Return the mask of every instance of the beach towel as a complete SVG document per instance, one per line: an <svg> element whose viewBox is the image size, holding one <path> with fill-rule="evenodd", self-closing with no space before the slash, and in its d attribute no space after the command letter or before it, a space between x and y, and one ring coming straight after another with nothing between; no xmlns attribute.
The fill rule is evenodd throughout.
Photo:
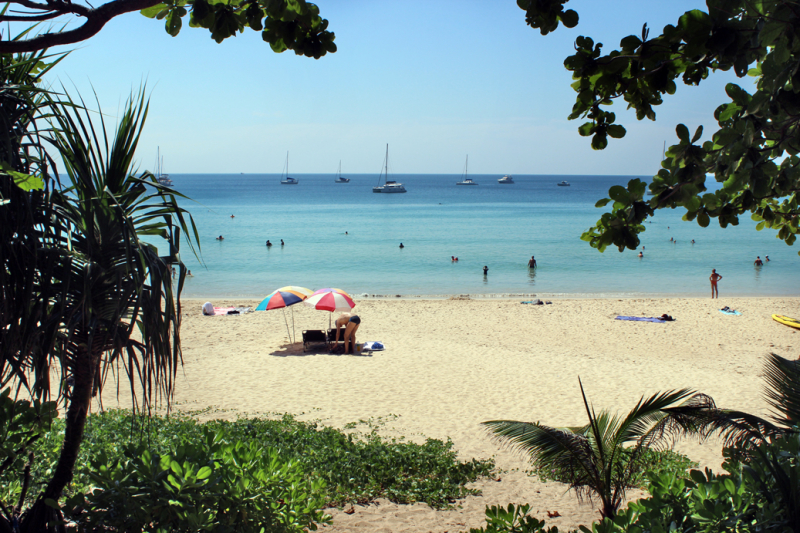
<svg viewBox="0 0 800 533"><path fill-rule="evenodd" d="M636 321L648 322L661 323L665 323L665 321L659 318L653 317L644 317L622 316L617 316L615 320Z"/></svg>
<svg viewBox="0 0 800 533"><path fill-rule="evenodd" d="M369 341L362 345L361 351L381 351L385 349L384 345L380 342L374 341Z"/></svg>
<svg viewBox="0 0 800 533"><path fill-rule="evenodd" d="M251 312L251 307L214 307L214 316L229 315L229 314L234 315L242 314Z"/></svg>
<svg viewBox="0 0 800 533"><path fill-rule="evenodd" d="M726 307L719 310L724 314L729 315L740 316L741 312L731 309L726 306Z"/></svg>
<svg viewBox="0 0 800 533"><path fill-rule="evenodd" d="M523 301L520 303L524 304L541 305L542 305L545 303L538 299L535 300L529 301Z"/></svg>

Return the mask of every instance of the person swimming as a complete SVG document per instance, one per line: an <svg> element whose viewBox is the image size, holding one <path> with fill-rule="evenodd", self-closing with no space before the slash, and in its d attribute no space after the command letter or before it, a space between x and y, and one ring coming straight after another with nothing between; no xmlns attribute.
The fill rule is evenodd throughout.
<svg viewBox="0 0 800 533"><path fill-rule="evenodd" d="M281 239L281 246L284 246L285 244L283 239Z"/></svg>
<svg viewBox="0 0 800 533"><path fill-rule="evenodd" d="M770 260L768 256L765 256L765 262L769 262Z"/></svg>
<svg viewBox="0 0 800 533"><path fill-rule="evenodd" d="M639 258L643 258L643 252L640 251L638 255Z"/></svg>
<svg viewBox="0 0 800 533"><path fill-rule="evenodd" d="M400 249L404 248L404 246L402 242L401 242L399 246L399 248L402 248Z"/></svg>
<svg viewBox="0 0 800 533"><path fill-rule="evenodd" d="M267 240L266 242L266 246L269 247L271 247L272 246L272 242L271 244L270 240Z"/></svg>
<svg viewBox="0 0 800 533"><path fill-rule="evenodd" d="M217 240L224 240L224 237L221 235L216 238L214 239Z"/></svg>
<svg viewBox="0 0 800 533"><path fill-rule="evenodd" d="M761 260L760 256L757 256L757 258L754 262L754 265L757 266L762 266L763 264L762 260Z"/></svg>
<svg viewBox="0 0 800 533"><path fill-rule="evenodd" d="M488 273L488 266L484 266L483 269L483 273L485 277Z"/></svg>

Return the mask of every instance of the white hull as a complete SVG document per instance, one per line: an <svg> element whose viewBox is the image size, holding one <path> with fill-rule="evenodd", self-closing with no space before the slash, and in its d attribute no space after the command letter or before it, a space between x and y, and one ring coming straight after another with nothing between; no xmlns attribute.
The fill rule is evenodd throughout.
<svg viewBox="0 0 800 533"><path fill-rule="evenodd" d="M382 186L374 187L373 190L374 193L407 193L406 189L400 183L398 187L386 186Z"/></svg>
<svg viewBox="0 0 800 533"><path fill-rule="evenodd" d="M514 184L514 183L513 179L509 176L503 176L505 177L499 179L498 182L500 184Z"/></svg>

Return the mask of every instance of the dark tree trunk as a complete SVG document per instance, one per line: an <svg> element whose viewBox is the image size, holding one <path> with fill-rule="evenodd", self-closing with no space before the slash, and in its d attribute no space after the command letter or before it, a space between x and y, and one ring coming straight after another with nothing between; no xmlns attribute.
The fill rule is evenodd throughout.
<svg viewBox="0 0 800 533"><path fill-rule="evenodd" d="M65 435L60 456L53 475L48 485L22 520L20 531L24 533L37 533L46 532L57 533L64 532L63 519L60 511L46 505L45 501L49 499L57 501L61 498L63 490L72 480L74 467L77 460L84 432L85 424L91 402L94 381L101 350L93 350L99 353L94 357L85 344L81 344L77 351L73 368L74 381L65 423Z"/></svg>

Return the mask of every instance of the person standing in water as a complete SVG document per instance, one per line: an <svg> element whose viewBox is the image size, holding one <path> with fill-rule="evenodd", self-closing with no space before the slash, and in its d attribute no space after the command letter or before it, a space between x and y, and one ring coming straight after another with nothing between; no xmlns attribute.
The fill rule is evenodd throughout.
<svg viewBox="0 0 800 533"><path fill-rule="evenodd" d="M713 270L709 279L711 283L712 298L718 298L718 281L722 279L721 275L717 274L715 269L711 269Z"/></svg>
<svg viewBox="0 0 800 533"><path fill-rule="evenodd" d="M532 256L528 263L528 268L531 269L535 269L537 265L536 261L534 256Z"/></svg>
<svg viewBox="0 0 800 533"><path fill-rule="evenodd" d="M483 268L483 272L484 276L487 276L488 274L488 266L484 266Z"/></svg>
<svg viewBox="0 0 800 533"><path fill-rule="evenodd" d="M760 256L757 256L757 258L754 262L754 265L757 266L762 266L763 264L762 260L761 260Z"/></svg>

